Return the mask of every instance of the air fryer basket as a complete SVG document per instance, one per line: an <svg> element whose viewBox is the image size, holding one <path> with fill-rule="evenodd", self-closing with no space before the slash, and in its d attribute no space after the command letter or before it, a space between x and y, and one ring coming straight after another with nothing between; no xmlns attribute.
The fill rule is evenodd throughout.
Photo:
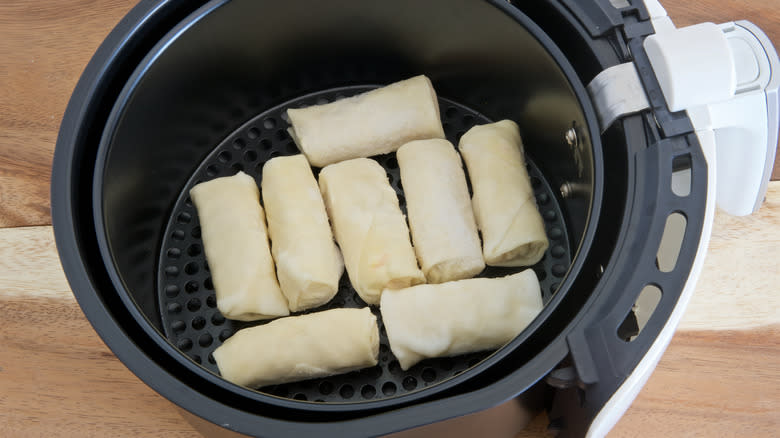
<svg viewBox="0 0 780 438"><path fill-rule="evenodd" d="M240 170L256 176L258 185L262 178L262 168L266 160L276 156L300 153L285 129L287 120L286 109L328 102L369 90L374 87L351 86L313 93L282 104L258 115L222 141L197 168L179 195L171 212L163 235L157 275L157 289L162 327L169 340L196 362L216 373L218 369L211 353L238 329L268 322L246 322L226 320L216 308L216 297L203 250L197 213L189 197L189 190L199 182L222 176L229 176ZM459 374L488 356L490 352L480 352L449 358L426 360L406 371L402 370L392 354L379 310L373 307L380 329L380 347L379 366L344 375L274 386L262 390L281 397L322 402L337 402L388 398L429 387ZM528 161L529 174L551 243L543 260L534 267L540 281L544 302L548 302L557 290L570 262L570 247L562 214L554 192L533 162ZM456 144L459 137L475 124L490 123L485 117L453 102L439 98L444 120L443 125L448 138ZM345 276L341 279L338 296L324 306L303 313L315 312L330 308L366 306ZM377 158L387 171L392 185L398 193L401 209L407 213L395 154L390 153ZM519 272L522 268L505 268L489 267L480 275L490 277Z"/></svg>
<svg viewBox="0 0 780 438"><path fill-rule="evenodd" d="M460 410L430 412L430 402L479 392L506 375L531 366L518 387L493 389L466 409L486 408L526 389L557 364L561 355L544 350L587 299L587 287L596 277L593 263L585 264L598 223L602 194L602 161L599 131L585 88L566 58L537 25L504 1L451 0L376 2L337 0L330 2L210 1L193 12L174 2L161 2L157 23L151 5L141 5L125 23L126 31L146 33L112 73L112 80L89 92L113 97L88 110L106 115L103 124L84 128L90 131L64 173L76 187L63 195L72 214L59 228L72 227L80 260L63 260L66 271L83 269L89 279L73 289L88 316L103 312L90 320L116 354L150 385L191 412L245 433L260 433L246 425L262 425L263 434L281 433L293 421L301 434L327 423L358 421L374 416L372 433L384 433L464 413ZM425 361L405 374L398 371L384 341L380 367L330 379L252 390L222 381L208 354L240 325L224 320L216 309L198 231L197 216L185 194L195 182L244 170L260 179L261 165L272 156L297 152L286 133L283 109L331 100L419 74L429 75L437 91L448 138L454 143L471 125L508 118L516 121L521 129L538 200L552 244L544 260L535 268L545 288L545 310L522 334L499 351ZM345 273L335 305L362 305L351 293ZM397 189L399 180L392 154L377 158L388 169ZM382 421L380 414L400 415L412 407L419 414ZM489 268L486 276L510 272ZM167 29L156 38L150 29ZM340 425L346 435L357 433ZM621 161L620 151L611 160Z"/></svg>

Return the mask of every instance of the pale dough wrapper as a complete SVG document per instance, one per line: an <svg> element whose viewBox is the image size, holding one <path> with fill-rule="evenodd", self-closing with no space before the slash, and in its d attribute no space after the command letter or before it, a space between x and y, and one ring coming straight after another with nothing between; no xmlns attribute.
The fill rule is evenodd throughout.
<svg viewBox="0 0 780 438"><path fill-rule="evenodd" d="M465 175L460 157L450 142L440 139L412 141L399 148L396 154L406 201L410 229L416 254L428 283L439 283L473 277L484 269L485 265Z"/></svg>
<svg viewBox="0 0 780 438"><path fill-rule="evenodd" d="M425 277L419 268L410 240L409 231L395 192L390 185L385 170L375 161L364 157L327 166L319 173L319 184L336 239L343 253L344 261L351 283L363 300L368 304L375 305L379 303L380 296L385 288L398 289L425 282Z"/></svg>
<svg viewBox="0 0 780 438"><path fill-rule="evenodd" d="M467 167L473 190L473 207L477 224L482 234L484 260L488 266L530 266L540 261L549 245L543 220L537 208L534 194L526 167L522 142L518 127L513 121L504 120L497 123L475 126L463 135L460 141L459 148Z"/></svg>
<svg viewBox="0 0 780 438"><path fill-rule="evenodd" d="M441 357L499 348L513 339L538 315L543 306L539 282L533 270L528 270L501 278L475 278L433 285L429 284L398 290L386 290L382 295L380 308L391 349L398 360L402 369L406 370L425 358Z"/></svg>
<svg viewBox="0 0 780 438"><path fill-rule="evenodd" d="M342 308L279 319L266 324L238 331L214 351L213 355L222 377L233 383L253 388L338 374L376 365L379 347L379 336L376 318L366 306L362 309Z"/></svg>
<svg viewBox="0 0 780 438"><path fill-rule="evenodd" d="M219 178L198 184L190 190L190 195L199 216L203 245L215 289L218 309L226 318L246 321L272 318L289 315L288 304L279 287L269 246L263 210L259 202L259 190L253 178L241 171L234 176Z"/></svg>
<svg viewBox="0 0 780 438"><path fill-rule="evenodd" d="M311 164L318 167L350 159L389 153L411 140L444 137L436 94L430 81L426 76L421 75L355 96L330 103L301 109L289 109L287 113L292 125L289 131L299 148L306 156Z"/></svg>
<svg viewBox="0 0 780 438"><path fill-rule="evenodd" d="M299 311L324 305L335 296L344 267L340 251L336 246L320 191L309 164L303 155L275 157L264 164L261 186L271 244L271 248L281 289L287 299L290 311Z"/></svg>

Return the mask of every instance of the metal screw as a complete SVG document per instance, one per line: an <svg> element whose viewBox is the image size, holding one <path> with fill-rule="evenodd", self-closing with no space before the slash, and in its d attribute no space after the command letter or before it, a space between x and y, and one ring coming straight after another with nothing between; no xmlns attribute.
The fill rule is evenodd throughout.
<svg viewBox="0 0 780 438"><path fill-rule="evenodd" d="M567 130L565 134L565 139L569 146L574 147L578 146L578 137L576 131L574 127L572 127Z"/></svg>

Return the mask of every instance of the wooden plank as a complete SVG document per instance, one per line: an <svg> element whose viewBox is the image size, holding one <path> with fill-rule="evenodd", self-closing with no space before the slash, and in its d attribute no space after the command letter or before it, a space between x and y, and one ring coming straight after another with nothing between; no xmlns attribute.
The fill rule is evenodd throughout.
<svg viewBox="0 0 780 438"><path fill-rule="evenodd" d="M780 284L776 261L780 258L778 241L780 210L780 182L771 183L767 204L756 217L734 218L718 213L710 251L701 282L683 323L684 331L678 332L645 389L615 429L613 436L671 436L686 434L709 436L774 436L780 420L780 324L776 292L771 285ZM6 322L0 332L0 436L189 436L194 432L170 402L162 398L131 374L108 350L85 319L71 293L58 262L51 227L0 229L0 313ZM545 428L545 418L539 417L521 436L538 436ZM727 328L741 331L699 329Z"/></svg>
<svg viewBox="0 0 780 438"><path fill-rule="evenodd" d="M49 188L51 161L59 125L69 98L82 71L98 46L113 27L135 3L124 0L59 0L31 1L0 1L0 227L50 224L49 205Z"/></svg>
<svg viewBox="0 0 780 438"><path fill-rule="evenodd" d="M101 41L134 3L124 0L52 0L30 1L0 1L0 227L11 227L49 224L49 185L50 167L59 124L67 102L79 76ZM774 41L780 44L780 11L775 0L733 0L726 2L715 0L665 0L664 4L679 26L702 21L722 22L737 18L748 19L760 25ZM774 177L780 179L780 166L776 166Z"/></svg>

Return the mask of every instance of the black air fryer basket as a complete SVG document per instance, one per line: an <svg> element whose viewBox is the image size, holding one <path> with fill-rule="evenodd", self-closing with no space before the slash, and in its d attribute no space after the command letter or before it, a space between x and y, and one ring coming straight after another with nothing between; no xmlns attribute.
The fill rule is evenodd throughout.
<svg viewBox="0 0 780 438"><path fill-rule="evenodd" d="M515 397L542 381L557 389L552 415L554 428L580 434L641 359L667 319L688 276L701 233L707 172L701 149L685 116L666 112L662 97L653 101L654 110L623 118L602 134L585 84L607 67L632 60L647 63L640 40L653 30L641 1L619 10L606 1L583 2L553 1L518 2L466 0L370 2L349 0L268 2L248 0L188 1L142 1L110 34L85 71L65 114L55 155L52 188L53 219L58 248L73 291L89 320L114 353L145 382L182 408L228 429L257 436L360 436L385 434L481 410ZM499 351L425 360L404 373L389 350L383 326L379 366L343 375L251 390L220 379L211 352L239 328L257 324L226 320L219 312L201 242L198 218L187 193L194 184L241 170L261 180L262 165L271 157L299 153L287 131L286 109L328 102L419 74L428 75L437 90L446 137L455 144L469 127L503 119L514 119L521 128L536 197L552 245L535 270L541 282L546 307L525 331ZM682 212L689 225L673 271L660 273L654 260L668 214ZM665 293L639 337L631 309L641 289L651 283ZM673 194L668 183L675 166L691 168L691 193L683 199ZM344 274L337 297L323 308L364 306ZM395 154L374 157L386 168L404 206ZM483 275L504 275L517 270L490 267ZM643 75L645 87L659 89L653 75Z"/></svg>

